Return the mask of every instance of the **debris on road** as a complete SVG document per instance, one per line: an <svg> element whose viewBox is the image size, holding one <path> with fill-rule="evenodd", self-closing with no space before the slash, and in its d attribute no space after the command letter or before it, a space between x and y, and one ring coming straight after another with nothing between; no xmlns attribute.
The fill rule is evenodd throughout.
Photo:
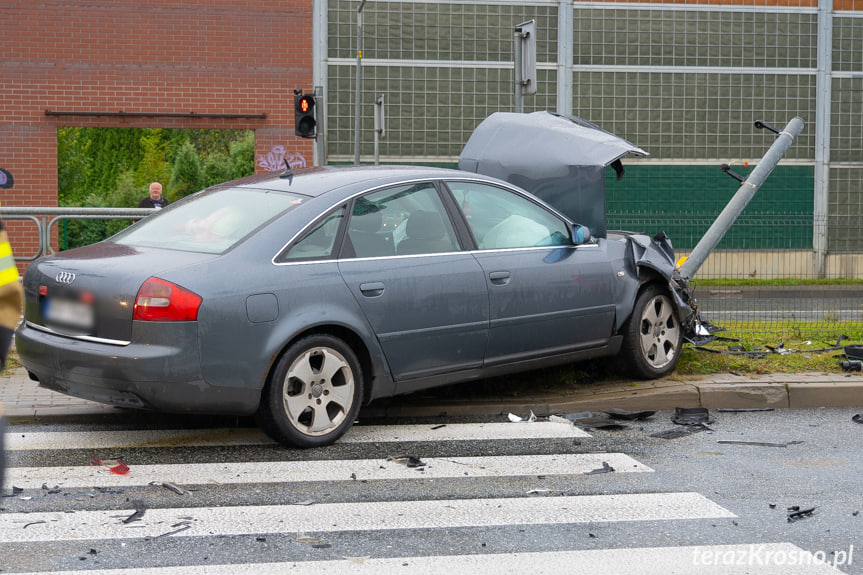
<svg viewBox="0 0 863 575"><path fill-rule="evenodd" d="M537 418L533 411L529 411L531 412L527 418L523 418L519 416L512 413L508 413L508 417L511 422L536 422Z"/></svg>
<svg viewBox="0 0 863 575"><path fill-rule="evenodd" d="M617 430L624 429L628 427L612 419L609 415L604 412L597 413L585 411L583 412L575 412L564 415L564 418L570 421L575 425L584 429L594 429Z"/></svg>
<svg viewBox="0 0 863 575"><path fill-rule="evenodd" d="M687 436L706 430L710 430L710 428L706 426L688 426L684 428L674 428L660 432L650 434L650 437L665 439L675 439Z"/></svg>
<svg viewBox="0 0 863 575"><path fill-rule="evenodd" d="M25 524L22 529L25 529L31 525L44 524L48 522L44 520L38 520L40 521L36 521Z"/></svg>
<svg viewBox="0 0 863 575"><path fill-rule="evenodd" d="M122 520L122 524L128 524L136 521L140 521L145 514L146 510L142 505L135 510L133 514L129 516Z"/></svg>
<svg viewBox="0 0 863 575"><path fill-rule="evenodd" d="M788 513L787 521L791 523L803 518L810 517L814 514L815 507L800 510L800 506L793 506L786 509L792 513Z"/></svg>
<svg viewBox="0 0 863 575"><path fill-rule="evenodd" d="M852 417L852 421L863 424L863 414L857 414Z"/></svg>
<svg viewBox="0 0 863 575"><path fill-rule="evenodd" d="M178 523L171 526L174 530L169 532L163 533L155 537L155 539L169 536L192 528L192 521L185 521Z"/></svg>
<svg viewBox="0 0 863 575"><path fill-rule="evenodd" d="M839 362L843 371L854 371L858 372L863 371L863 361L859 360L847 360Z"/></svg>
<svg viewBox="0 0 863 575"><path fill-rule="evenodd" d="M423 467L427 464L418 457L412 455L404 454L406 455L388 456L386 461L392 461L406 466L410 468Z"/></svg>
<svg viewBox="0 0 863 575"><path fill-rule="evenodd" d="M154 482L150 484L154 484L159 485L179 495L183 495L186 493L183 489L172 483L166 482L158 483L160 482Z"/></svg>
<svg viewBox="0 0 863 575"><path fill-rule="evenodd" d="M760 442L756 441L722 440L716 442L721 444L742 445L760 446L769 447L779 447L783 448L792 445L802 444L802 441L793 441L785 443Z"/></svg>
<svg viewBox="0 0 863 575"><path fill-rule="evenodd" d="M48 494L56 494L61 492L61 488L57 485L56 484L53 488L49 488L47 484L43 482L42 489L42 490L47 491Z"/></svg>
<svg viewBox="0 0 863 575"><path fill-rule="evenodd" d="M102 467L104 469L109 471L114 474L121 475L129 474L130 468L119 460L100 460L92 456L91 457L91 465Z"/></svg>
<svg viewBox="0 0 863 575"><path fill-rule="evenodd" d="M584 473L584 474L589 475L601 474L613 472L616 470L606 462L604 460L602 463L603 467L592 470Z"/></svg>
<svg viewBox="0 0 863 575"><path fill-rule="evenodd" d="M685 408L677 407L674 414L671 419L673 423L680 425L691 426L701 426L707 428L707 424L711 424L715 421L710 417L708 409L703 407Z"/></svg>
<svg viewBox="0 0 863 575"><path fill-rule="evenodd" d="M632 421L637 420L644 420L652 416L657 412L653 411L642 411L632 412L617 408L612 408L603 412L607 414L612 418L616 419Z"/></svg>

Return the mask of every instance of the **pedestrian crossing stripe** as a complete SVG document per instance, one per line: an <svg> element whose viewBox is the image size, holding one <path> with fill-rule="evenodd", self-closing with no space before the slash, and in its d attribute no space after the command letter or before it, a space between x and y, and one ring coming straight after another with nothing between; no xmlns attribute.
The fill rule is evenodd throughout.
<svg viewBox="0 0 863 575"><path fill-rule="evenodd" d="M289 573L297 575L375 575L400 572L416 575L437 575L443 573L499 574L516 570L534 575L637 575L641 574L688 575L694 573L709 575L756 573L760 575L834 575L843 573L827 562L807 558L813 555L790 543L752 544L585 550L463 555L380 558L362 557L346 557L340 560L222 565L191 565L151 568L128 568L120 570L54 571L53 575L168 575L259 575L263 573ZM699 564L699 559L707 556L735 559L711 566ZM22 573L21 575L43 575L32 573ZM735 564L742 558L744 565Z"/></svg>
<svg viewBox="0 0 863 575"><path fill-rule="evenodd" d="M123 523L136 509L60 512L4 513L0 522L0 542L21 542L148 538L157 537L175 531L177 523L186 522L189 527L171 536L178 537L236 535L255 533L304 533L481 527L696 519L737 517L733 513L695 492L663 493L445 500L353 502L304 505L278 505L147 509L138 521Z"/></svg>
<svg viewBox="0 0 863 575"><path fill-rule="evenodd" d="M654 470L623 453L597 453L592 454L576 454L462 457L436 457L422 458L423 467L408 467L395 461L382 459L215 463L171 465L131 465L128 475L116 475L93 466L55 467L26 467L8 469L8 484L25 489L39 489L45 482L46 473L51 475L51 487L71 488L124 487L168 483L177 485L238 484L327 481L378 480L394 479L527 476L584 474L603 469L606 463L616 472L652 472Z"/></svg>
<svg viewBox="0 0 863 575"><path fill-rule="evenodd" d="M13 429L7 435L7 451L35 450L171 447L214 447L275 444L257 428L219 428L215 429L170 430L119 430L92 432L17 432ZM421 441L508 440L524 439L585 438L591 437L588 433L568 423L538 422L450 424L442 425L396 425L370 426L354 425L338 443L381 443Z"/></svg>

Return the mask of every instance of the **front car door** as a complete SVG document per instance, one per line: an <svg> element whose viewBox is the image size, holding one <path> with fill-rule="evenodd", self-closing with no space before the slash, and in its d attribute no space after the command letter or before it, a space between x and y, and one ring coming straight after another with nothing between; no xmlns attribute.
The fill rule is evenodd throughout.
<svg viewBox="0 0 863 575"><path fill-rule="evenodd" d="M478 249L473 252L482 269L489 293L490 307L489 339L484 364L488 368L501 364L528 361L550 355L567 354L604 346L611 337L615 312L613 297L611 266L602 250L595 243L573 244L570 225L553 211L511 190L484 183L465 181L448 181L448 185L459 208L467 220Z"/></svg>
<svg viewBox="0 0 863 575"><path fill-rule="evenodd" d="M339 260L339 267L344 280L356 299L378 338L400 391L410 391L414 387L407 380L439 377L445 374L478 369L482 364L488 332L489 304L483 270L471 254L462 250L452 224L437 189L430 181L377 190L355 199L350 210L348 230Z"/></svg>

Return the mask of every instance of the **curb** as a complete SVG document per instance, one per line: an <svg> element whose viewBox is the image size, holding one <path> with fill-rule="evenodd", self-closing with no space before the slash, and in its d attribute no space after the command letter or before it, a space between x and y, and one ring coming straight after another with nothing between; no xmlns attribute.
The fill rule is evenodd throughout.
<svg viewBox="0 0 863 575"><path fill-rule="evenodd" d="M360 418L465 416L490 416L511 413L526 415L531 411L543 417L580 411L601 411L609 409L671 411L678 407L705 407L709 409L727 408L732 409L848 407L863 406L863 374L774 374L752 378L728 373L682 381L666 379L651 381L612 381L591 385L567 394L540 394L517 397L441 397L433 392L413 394L378 400L360 410ZM4 405L4 415L9 423L43 422L47 419L79 418L83 416L100 416L121 413L119 408L70 397L37 387L33 383L14 374L0 379L0 400Z"/></svg>

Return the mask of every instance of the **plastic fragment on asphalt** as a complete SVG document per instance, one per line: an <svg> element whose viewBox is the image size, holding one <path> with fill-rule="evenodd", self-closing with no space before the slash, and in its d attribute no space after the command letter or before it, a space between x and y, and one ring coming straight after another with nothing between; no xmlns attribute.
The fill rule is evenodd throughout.
<svg viewBox="0 0 863 575"><path fill-rule="evenodd" d="M130 470L128 466L123 463L119 460L100 460L91 456L91 465L100 466L114 474L120 475L124 475L128 474Z"/></svg>
<svg viewBox="0 0 863 575"><path fill-rule="evenodd" d="M421 460L420 458L413 455L404 454L404 455L391 456L387 457L387 461L392 461L406 466L410 468L421 467L426 466L426 463Z"/></svg>
<svg viewBox="0 0 863 575"><path fill-rule="evenodd" d="M192 528L191 521L186 521L181 523L173 525L171 527L178 527L172 531L160 534L153 539L156 539L169 536Z"/></svg>
<svg viewBox="0 0 863 575"><path fill-rule="evenodd" d="M863 424L863 414L857 414L852 417L852 421Z"/></svg>
<svg viewBox="0 0 863 575"><path fill-rule="evenodd" d="M532 489L526 492L527 495L547 495L551 493L551 489L540 488L538 489Z"/></svg>
<svg viewBox="0 0 863 575"><path fill-rule="evenodd" d="M294 505L305 506L309 506L314 504L316 500L305 500L300 502L294 503Z"/></svg>
<svg viewBox="0 0 863 575"><path fill-rule="evenodd" d="M55 485L53 488L49 488L47 484L43 482L42 489L42 490L47 491L48 494L56 494L61 492L61 488L59 486Z"/></svg>
<svg viewBox="0 0 863 575"><path fill-rule="evenodd" d="M603 461L602 463L603 467L586 472L583 474L591 475L609 473L615 471L613 467L608 464L608 462Z"/></svg>
<svg viewBox="0 0 863 575"><path fill-rule="evenodd" d="M672 422L679 425L694 426L705 426L714 422L710 416L708 409L702 407L686 408L676 407L675 413L672 417Z"/></svg>
<svg viewBox="0 0 863 575"><path fill-rule="evenodd" d="M135 510L131 515L122 520L122 524L128 524L136 521L140 521L144 515L147 509L140 507Z"/></svg>
<svg viewBox="0 0 863 575"><path fill-rule="evenodd" d="M653 411L644 411L632 412L617 408L613 408L603 412L614 419L629 420L643 420L652 416L657 412Z"/></svg>
<svg viewBox="0 0 863 575"><path fill-rule="evenodd" d="M324 540L298 531L297 535L296 542L303 543L310 543L310 544L323 542Z"/></svg>
<svg viewBox="0 0 863 575"><path fill-rule="evenodd" d="M626 425L620 423L611 419L609 415L605 413L596 413L585 411L583 412L575 412L564 415L565 419L572 421L574 425L583 428L614 430L626 429Z"/></svg>
<svg viewBox="0 0 863 575"><path fill-rule="evenodd" d="M716 442L721 444L740 445L745 445L769 447L780 447L782 448L803 443L802 441L793 441L785 443L760 442L756 441L723 440L722 440Z"/></svg>
<svg viewBox="0 0 863 575"><path fill-rule="evenodd" d="M537 418L533 411L529 411L531 412L527 418L523 418L519 416L512 413L508 413L508 417L511 422L535 422Z"/></svg>
<svg viewBox="0 0 863 575"><path fill-rule="evenodd" d="M28 527L32 525L44 524L48 522L44 520L38 520L40 521L36 521L25 524L22 528L22 529L26 529Z"/></svg>
<svg viewBox="0 0 863 575"><path fill-rule="evenodd" d="M185 491L179 487L172 483L166 482L162 482L161 486L179 495L184 495Z"/></svg>
<svg viewBox="0 0 863 575"><path fill-rule="evenodd" d="M790 523L798 520L803 518L810 517L814 514L815 507L810 508L806 509L800 510L799 506L794 506L787 509L792 512L788 514L787 521Z"/></svg>
<svg viewBox="0 0 863 575"><path fill-rule="evenodd" d="M709 428L704 426L690 426L682 429L678 428L674 428L660 432L650 434L650 437L665 439L675 439L691 435L705 430L709 430Z"/></svg>

